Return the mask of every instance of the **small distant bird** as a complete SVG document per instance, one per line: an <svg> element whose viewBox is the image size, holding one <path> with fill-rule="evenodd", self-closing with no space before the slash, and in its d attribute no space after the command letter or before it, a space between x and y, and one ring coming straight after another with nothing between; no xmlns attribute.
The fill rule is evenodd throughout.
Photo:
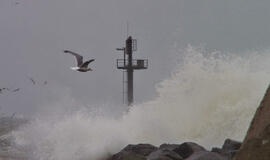
<svg viewBox="0 0 270 160"><path fill-rule="evenodd" d="M34 86L36 83L33 78L29 78L33 84Z"/></svg>
<svg viewBox="0 0 270 160"><path fill-rule="evenodd" d="M93 59L83 62L83 58L82 56L78 54L68 50L64 50L64 53L68 53L71 54L76 57L77 63L77 67L71 67L72 70L80 71L81 72L85 72L92 71L92 69L88 67L89 63L93 62L95 60Z"/></svg>
<svg viewBox="0 0 270 160"><path fill-rule="evenodd" d="M46 85L49 83L46 81L45 80L43 84Z"/></svg>
<svg viewBox="0 0 270 160"><path fill-rule="evenodd" d="M20 90L20 88L16 88L18 89L15 89L11 92L16 92Z"/></svg>
<svg viewBox="0 0 270 160"><path fill-rule="evenodd" d="M14 112L10 118L12 119L16 116L16 112Z"/></svg>
<svg viewBox="0 0 270 160"><path fill-rule="evenodd" d="M0 94L2 94L4 90L10 91L9 90L9 88L7 88L3 87L5 88L0 88Z"/></svg>

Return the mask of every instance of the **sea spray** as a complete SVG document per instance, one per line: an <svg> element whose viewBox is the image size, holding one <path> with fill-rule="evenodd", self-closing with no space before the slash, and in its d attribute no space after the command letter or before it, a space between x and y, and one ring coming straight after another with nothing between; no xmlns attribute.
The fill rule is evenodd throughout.
<svg viewBox="0 0 270 160"><path fill-rule="evenodd" d="M181 62L177 65L170 78L166 79L157 85L158 96L154 100L133 106L129 112L118 118L89 114L80 110L64 116L59 116L62 118L49 118L47 119L37 118L26 126L12 134L16 139L16 145L26 147L29 155L32 159L46 160L97 160L105 157L110 154L117 152L126 145L130 143L150 143L157 145L164 143L181 143L187 141L193 141L198 143L207 147L220 145L227 137L238 140L242 140L252 116L262 97L269 83L270 75L266 68L270 60L269 54L260 53L248 54L250 56L239 56L231 54L222 54L218 52L208 53L203 50L189 46L180 54Z"/></svg>

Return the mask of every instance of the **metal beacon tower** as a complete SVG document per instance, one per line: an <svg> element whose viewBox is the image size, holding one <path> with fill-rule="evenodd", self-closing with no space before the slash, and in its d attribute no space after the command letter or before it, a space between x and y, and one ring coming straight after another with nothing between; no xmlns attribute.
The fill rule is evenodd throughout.
<svg viewBox="0 0 270 160"><path fill-rule="evenodd" d="M123 101L129 106L131 106L133 102L133 74L134 70L138 70L147 69L148 67L148 60L146 59L133 59L133 51L136 51L137 49L137 40L132 38L130 35L126 40L125 47L115 49L118 51L123 51L123 59L117 59L117 69L122 69L123 71ZM126 85L127 90L125 90L125 83ZM125 77L126 74L126 79ZM127 55L127 59L126 57Z"/></svg>

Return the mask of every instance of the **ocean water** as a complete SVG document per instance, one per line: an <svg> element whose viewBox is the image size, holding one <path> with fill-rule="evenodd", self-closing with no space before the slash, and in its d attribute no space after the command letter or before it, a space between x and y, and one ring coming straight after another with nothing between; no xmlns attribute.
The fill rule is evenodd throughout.
<svg viewBox="0 0 270 160"><path fill-rule="evenodd" d="M253 115L262 98L269 83L270 76L269 69L270 55L268 51L256 52L248 52L240 54L213 52L208 52L203 49L189 46L185 49L175 51L175 55L179 56L179 61L169 77L156 86L158 96L150 101L135 105L127 112L116 118L89 111L79 110L60 117L35 118L27 125L12 133L15 138L15 145L22 147L31 159L40 160L98 160L119 151L128 144L145 143L150 143L158 146L163 143L182 143L188 141L196 142L208 148L221 145L227 137L241 141L243 139ZM58 103L60 106L65 104Z"/></svg>

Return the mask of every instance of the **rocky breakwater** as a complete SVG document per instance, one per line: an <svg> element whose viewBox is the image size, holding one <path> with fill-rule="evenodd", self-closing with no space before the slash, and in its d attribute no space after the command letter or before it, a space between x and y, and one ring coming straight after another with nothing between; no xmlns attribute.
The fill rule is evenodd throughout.
<svg viewBox="0 0 270 160"><path fill-rule="evenodd" d="M187 142L180 144L163 144L158 147L154 146L150 144L145 144L129 145L124 148L120 152L113 155L106 160L231 160L240 147L241 143L230 139L226 139L222 147L223 148L213 148L210 152L203 147L195 143L191 142Z"/></svg>
<svg viewBox="0 0 270 160"><path fill-rule="evenodd" d="M236 141L228 139L223 144L222 148L213 148L210 152L203 147L195 143L188 142L181 144L162 144L161 146L157 147L147 144L129 145L123 149L123 150L106 160L270 160L270 86L269 86L255 114L242 144Z"/></svg>

